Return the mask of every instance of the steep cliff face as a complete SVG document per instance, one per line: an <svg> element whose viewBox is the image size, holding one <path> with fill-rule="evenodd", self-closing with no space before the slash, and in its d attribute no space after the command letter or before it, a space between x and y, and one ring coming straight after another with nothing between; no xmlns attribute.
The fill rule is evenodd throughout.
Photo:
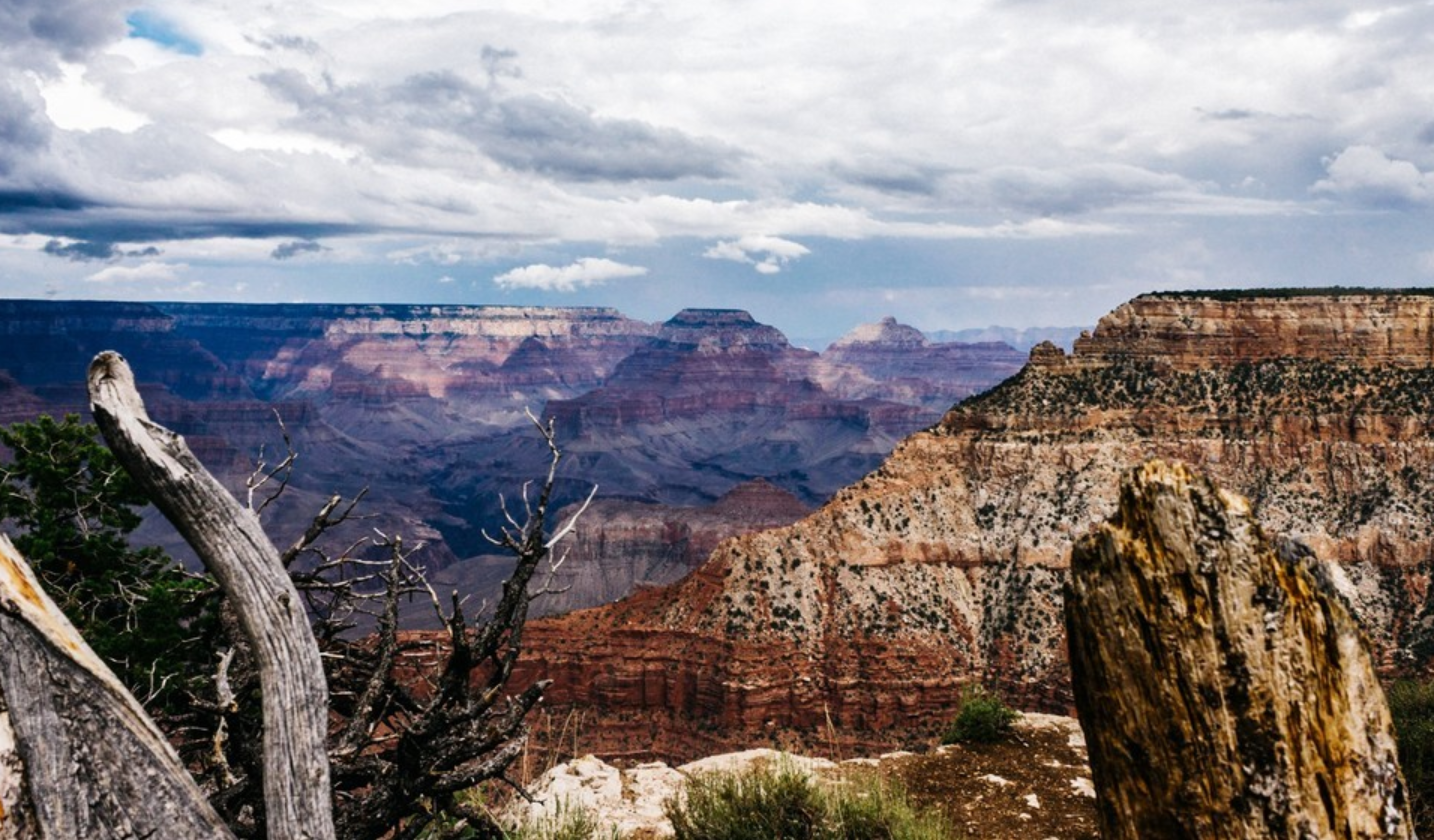
<svg viewBox="0 0 1434 840"><path fill-rule="evenodd" d="M937 428L908 437L882 466L799 524L725 542L702 568L675 586L607 609L577 614L543 631L583 640L561 651L535 655L534 670L550 669L559 681L551 697L615 709L647 708L667 744L707 725L758 734L768 727L818 727L828 714L849 732L887 731L891 739L934 725L955 703L963 683L984 680L1027 708L1070 709L1071 700L1060 603L1072 538L1113 511L1120 472L1152 456L1194 463L1222 484L1252 499L1268 528L1303 540L1327 561L1372 639L1382 669L1425 667L1434 651L1434 612L1429 585L1434 546L1434 369L1401 361L1416 357L1399 341L1376 360L1350 352L1345 341L1303 341L1305 335L1339 336L1340 325L1371 323L1374 311L1398 313L1386 334L1414 336L1434 311L1434 297L1368 294L1337 298L1137 299L1116 312L1068 357L1053 346L1039 348L1020 375L952 410ZM1250 359L1226 353L1247 314L1258 323L1283 323L1290 342L1259 345ZM1193 315L1180 340L1169 321L1159 342L1134 329L1135 353L1110 338L1177 306Z"/></svg>
<svg viewBox="0 0 1434 840"><path fill-rule="evenodd" d="M1287 290L1283 292L1176 293L1146 295L1129 302L1102 318L1093 334L1075 340L1075 357L1090 364L1113 356L1157 361L1181 370L1286 357L1303 357L1355 364L1421 367L1434 363L1434 298L1427 294L1390 294L1369 290L1346 290L1333 295L1315 290Z"/></svg>

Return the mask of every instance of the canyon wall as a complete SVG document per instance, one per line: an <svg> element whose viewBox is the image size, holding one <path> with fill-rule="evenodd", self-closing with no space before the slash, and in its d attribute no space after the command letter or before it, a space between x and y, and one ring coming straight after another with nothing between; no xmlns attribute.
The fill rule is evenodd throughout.
<svg viewBox="0 0 1434 840"><path fill-rule="evenodd" d="M795 525L727 541L693 575L665 590L648 590L625 602L534 625L528 669L556 678L551 703L573 703L612 717L614 751L650 749L668 757L784 734L820 742L831 724L847 739L895 746L938 727L955 707L963 686L980 680L1027 709L1070 711L1072 702L1060 601L1072 539L1112 513L1120 474L1151 456L1191 463L1253 501L1268 530L1304 541L1324 562L1370 636L1382 673L1426 669L1434 652L1434 609L1429 586L1434 550L1434 369L1420 362L1434 298L1400 293L1266 298L1253 293L1228 299L1146 296L1120 307L1069 355L1050 345L1036 348L1021 374L953 408L938 426L905 439L879 469L841 491L818 511ZM1342 332L1381 323L1381 347Z"/></svg>
<svg viewBox="0 0 1434 840"><path fill-rule="evenodd" d="M286 544L332 493L369 492L362 510L376 517L353 525L349 538L375 528L426 543L419 557L466 593L483 598L501 580L503 568L480 533L500 524L498 494L512 495L546 468L547 453L524 411L555 417L566 458L557 504L583 499L595 483L604 504L626 506L624 537L586 543L583 574L557 608L607 602L642 581L668 581L701 560L721 530L702 525L689 534L665 527L678 507L693 516L747 481L766 480L811 506L877 465L902 436L938 421L942 410L972 387L990 386L1018 368L1019 355L999 346L957 359L943 344L928 344L929 374L905 372L897 390L855 393L822 385L823 375L883 385L893 352L842 362L791 346L780 331L738 310L684 310L662 325L637 321L611 309L484 306L225 304L2 301L0 310L0 422L87 409L83 372L96 352L114 348L129 358L154 418L184 435L203 462L239 494L259 458L271 465L283 458L286 436L299 456L284 500L266 510L266 528ZM713 517L731 527L782 524L798 518L786 500L773 495L771 515L754 519ZM171 530L152 520L141 536L182 552ZM671 561L648 567L660 555Z"/></svg>

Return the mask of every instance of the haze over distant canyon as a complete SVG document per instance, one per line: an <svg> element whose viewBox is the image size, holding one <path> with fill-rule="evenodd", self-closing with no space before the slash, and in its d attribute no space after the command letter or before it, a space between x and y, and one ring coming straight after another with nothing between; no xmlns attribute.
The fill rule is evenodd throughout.
<svg viewBox="0 0 1434 840"><path fill-rule="evenodd" d="M184 435L201 459L238 492L260 456L271 465L283 458L285 432L299 456L287 497L265 513L280 541L290 538L333 492L351 496L367 486L363 525L427 543L420 555L444 583L482 597L495 589L508 565L479 536L499 522L498 494L514 495L545 468L544 444L526 420L525 409L554 420L566 458L558 503L580 500L596 484L601 515L587 518L576 549L586 562L568 564L570 591L540 609L562 609L612 600L641 582L666 583L684 575L727 535L793 521L878 464L903 436L936 422L950 405L1015 373L1025 355L998 341L935 342L890 318L858 328L821 353L792 346L781 332L737 310L683 310L661 325L638 321L606 308L192 304L0 301L0 423L87 409L82 373L96 351L115 348L132 362L153 417ZM180 547L158 522L142 535Z"/></svg>

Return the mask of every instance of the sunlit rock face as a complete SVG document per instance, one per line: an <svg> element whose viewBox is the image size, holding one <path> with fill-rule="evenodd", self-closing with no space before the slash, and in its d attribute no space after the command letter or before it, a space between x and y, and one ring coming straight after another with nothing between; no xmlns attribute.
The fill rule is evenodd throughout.
<svg viewBox="0 0 1434 840"><path fill-rule="evenodd" d="M573 614L533 630L531 669L558 679L550 698L610 711L624 721L613 732L626 748L647 738L670 752L738 744L776 730L804 733L818 742L831 721L845 738L898 744L912 732L928 731L954 708L965 683L982 680L1026 708L1066 711L1072 707L1061 598L1073 540L1114 511L1120 474L1151 457L1188 462L1252 502L1268 530L1301 540L1325 563L1370 638L1380 673L1427 668L1434 646L1429 584L1434 545L1434 372L1427 349L1434 297L1394 293L1315 295L1221 294L1140 297L1114 311L1068 354L1051 345L1038 346L1021 374L951 409L937 426L906 438L883 464L797 524L724 542L688 579L603 609Z"/></svg>

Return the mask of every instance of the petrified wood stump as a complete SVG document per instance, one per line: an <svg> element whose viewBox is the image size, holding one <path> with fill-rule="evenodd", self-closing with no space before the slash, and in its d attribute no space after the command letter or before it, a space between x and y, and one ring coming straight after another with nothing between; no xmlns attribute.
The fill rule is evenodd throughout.
<svg viewBox="0 0 1434 840"><path fill-rule="evenodd" d="M1065 606L1074 692L1097 790L1103 838L1401 838L1413 836L1389 713L1361 635L1325 568L1298 543L1267 541L1245 500L1178 465L1151 461L1122 480L1118 513L1075 544Z"/></svg>

